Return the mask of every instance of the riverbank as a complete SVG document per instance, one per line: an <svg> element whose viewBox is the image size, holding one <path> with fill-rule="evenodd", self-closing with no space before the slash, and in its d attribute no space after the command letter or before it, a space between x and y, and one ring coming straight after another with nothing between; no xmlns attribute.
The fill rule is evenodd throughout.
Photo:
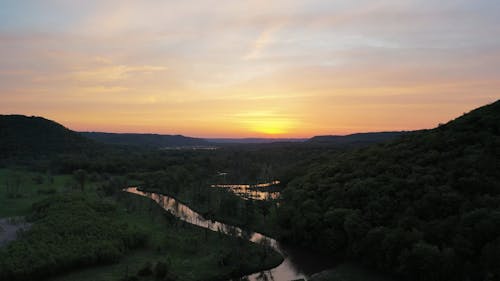
<svg viewBox="0 0 500 281"><path fill-rule="evenodd" d="M188 205L190 209L200 214L205 218L211 220L218 221L225 224L239 227L251 232L257 232L272 238L277 239L277 233L273 229L273 224L269 222L269 218L248 223L242 223L242 219L234 215L229 215L228 212L232 210L226 210L226 213L221 214L216 209L215 211L210 209L204 204L198 202L191 197L185 194L175 194L166 190L161 190L157 188L138 187L138 190L164 195L170 197L183 204ZM248 205L247 201L228 191L209 188L207 188L207 192L221 193L228 197L235 202L241 202ZM251 204L261 204L272 203L261 201L256 201ZM257 206L252 206L248 208L257 208Z"/></svg>
<svg viewBox="0 0 500 281"><path fill-rule="evenodd" d="M121 220L131 223L150 234L146 247L131 252L122 258L118 263L102 266L98 266L71 272L62 276L50 279L48 281L76 281L97 280L101 281L116 280L134 280L133 278L140 280L154 280L153 275L140 276L139 272L144 269L146 264L153 264L162 263L167 264L172 280L185 281L210 281L225 280L272 268L281 263L282 259L277 253L267 253L265 258L261 259L264 255L263 248L253 243L208 230L183 222L162 209L154 202L149 199L132 194L119 194L118 202L126 211Z"/></svg>
<svg viewBox="0 0 500 281"><path fill-rule="evenodd" d="M338 265L334 268L328 270L322 271L312 275L309 279L309 281L329 281L333 280L338 281L396 281L386 274L383 274L366 268L354 263L350 262L346 262Z"/></svg>
<svg viewBox="0 0 500 281"><path fill-rule="evenodd" d="M389 277L354 263L338 263L332 257L308 251L304 249L290 248L285 248L275 241L274 244L278 251L282 253L285 252L287 257L281 265L266 272L262 272L248 276L249 280L272 280L285 281L306 278L305 276L311 276L308 280L327 281L331 280L348 281L392 281ZM222 227L223 231L227 231L227 227L219 224L223 222L215 221L207 224L206 218L202 218L199 214L189 206L173 197L167 195L155 193L151 193L151 190L147 191L139 191L135 188L129 188L127 191L144 196L154 200L164 208L176 213L176 215L192 223L196 223L204 227L214 227L214 223L217 227ZM228 234L233 235L230 230Z"/></svg>
<svg viewBox="0 0 500 281"><path fill-rule="evenodd" d="M145 235L144 244L127 250L123 253L114 252L110 261L71 267L60 266L60 262L67 262L68 258L53 255L44 268L49 272L49 281L77 281L82 280L111 281L132 280L137 277L141 280L154 280L152 275L142 275L146 266L154 273L157 264L165 264L172 280L189 281L223 280L275 267L283 261L280 255L248 241L206 230L183 222L169 214L151 200L130 194L119 193L112 197L103 197L98 188L106 182L95 182L86 185L85 191L68 189L57 179L58 185L44 184L29 184L36 173L28 172L18 172L20 176L26 184L22 188L26 192L19 197L9 197L6 192L0 192L0 202L4 202L11 206L22 206L13 210L4 209L3 212L11 214L33 215L32 202L44 201L43 206L51 206L57 202L68 200L63 198L77 196L79 204L54 205L42 220L34 218L32 230L28 230L29 235L23 236L0 249L0 276L10 267L9 263L18 260L27 265L29 259L36 258L31 254L11 256L22 246L31 251L52 251L51 243L40 242L40 247L35 247L31 242L41 240L36 237L39 233L73 233L81 239L73 247L81 247L81 243L90 243L86 247L88 255L95 249L105 250L111 245L117 245L115 237L123 237L126 242L128 236L123 236L120 229L126 228ZM86 219L86 226L82 226L79 219L73 219L73 215L88 217L90 211L93 215L88 218L103 219L112 223L113 227L107 228L108 234L100 232L106 224L101 223L97 226L91 225L92 219ZM72 245L68 245L68 254L75 257L74 262L87 259L70 250ZM100 243L104 237L92 239L84 233L107 237L109 244ZM20 271L15 280L34 280ZM38 189L51 190L51 194L39 193ZM71 176L64 175L53 178L70 179ZM40 254L35 257L45 257L48 255ZM44 235L45 239L50 239L51 235ZM9 270L9 274L18 274Z"/></svg>
<svg viewBox="0 0 500 281"><path fill-rule="evenodd" d="M25 222L24 218L20 217L15 217L13 218L0 218L0 247L1 247L12 241L16 239L18 235L18 231L24 230L28 230L30 228L31 224Z"/></svg>

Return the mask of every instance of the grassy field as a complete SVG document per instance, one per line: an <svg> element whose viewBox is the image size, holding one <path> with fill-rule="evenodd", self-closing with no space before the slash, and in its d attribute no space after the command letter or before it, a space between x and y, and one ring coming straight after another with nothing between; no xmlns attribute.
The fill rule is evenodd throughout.
<svg viewBox="0 0 500 281"><path fill-rule="evenodd" d="M135 280L130 278L134 276L147 265L154 271L154 266L160 262L166 265L173 280L195 281L200 280L218 280L253 272L279 264L283 260L277 253L243 240L203 229L180 221L164 211L154 202L146 198L120 192L116 195L104 199L112 201L117 205L117 211L113 220L135 226L149 235L145 246L127 253L116 263L102 266L94 266L60 274L48 280L55 281L91 280L102 281ZM0 170L0 217L22 216L29 215L33 203L61 193L80 193L89 198L98 198L97 187L103 183L96 181L87 183L84 193L74 188L75 184L72 175L62 175L52 176L52 180L44 179L40 183L40 177L46 177L46 175L23 171ZM12 182L8 188L6 181L14 178L20 178L21 183L15 193L21 196L12 196ZM151 275L142 276L137 280L154 280Z"/></svg>
<svg viewBox="0 0 500 281"><path fill-rule="evenodd" d="M312 281L328 281L332 280L339 281L397 281L386 274L379 273L373 270L368 269L359 265L360 264L346 262L346 263L341 264L330 270L327 270L313 275L309 280Z"/></svg>
<svg viewBox="0 0 500 281"><path fill-rule="evenodd" d="M45 198L49 197L52 193L61 192L69 189L72 182L72 176L68 175L60 175L52 176L35 172L19 170L0 169L0 218L4 217L21 216L29 214L32 204Z"/></svg>

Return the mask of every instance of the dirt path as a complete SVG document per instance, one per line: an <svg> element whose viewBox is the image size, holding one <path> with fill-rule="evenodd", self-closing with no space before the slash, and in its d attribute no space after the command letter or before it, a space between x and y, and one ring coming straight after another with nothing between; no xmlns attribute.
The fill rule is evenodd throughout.
<svg viewBox="0 0 500 281"><path fill-rule="evenodd" d="M0 218L0 247L17 238L17 231L21 229L28 229L31 225L18 218L13 219L9 218Z"/></svg>

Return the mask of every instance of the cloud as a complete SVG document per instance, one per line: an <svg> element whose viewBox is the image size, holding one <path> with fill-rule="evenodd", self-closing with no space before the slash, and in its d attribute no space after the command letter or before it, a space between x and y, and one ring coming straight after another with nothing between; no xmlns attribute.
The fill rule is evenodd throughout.
<svg viewBox="0 0 500 281"><path fill-rule="evenodd" d="M267 29L260 33L260 34L253 44L253 45L249 52L246 53L243 57L244 60L250 60L260 58L263 50L265 49L265 47L272 43L275 39L276 35L279 31L279 30L283 28L284 24L276 24L271 27Z"/></svg>
<svg viewBox="0 0 500 281"><path fill-rule="evenodd" d="M98 83L107 82L112 82L116 81L129 79L132 75L146 74L150 74L155 72L159 72L167 70L167 68L162 66L158 66L144 65L140 66L120 65L109 65L101 67L93 68L74 71L71 75L72 78L78 81L83 82L94 82Z"/></svg>
<svg viewBox="0 0 500 281"><path fill-rule="evenodd" d="M26 113L49 114L57 120L59 115L73 122L99 113L88 126L104 127L108 115L120 115L112 126L134 122L139 130L141 124L169 124L167 129L158 125L157 129L166 133L188 127L198 130L203 126L205 134L214 128L222 135L243 134L244 120L250 120L256 126L277 130L292 124L308 124L293 127L293 134L308 135L311 131L327 133L333 124L338 128L363 128L362 123L367 121L372 128L391 128L401 112L422 121L448 116L498 98L500 34L500 2L487 0L450 0L436 1L428 0L336 1L318 0L234 1L216 0L194 1L93 1L54 1L11 1L0 12L0 111L19 109ZM427 110L425 120L419 113L432 102L441 115ZM370 114L368 119L362 114L365 108ZM406 113L397 109L404 104ZM144 114L147 118L133 119Z"/></svg>

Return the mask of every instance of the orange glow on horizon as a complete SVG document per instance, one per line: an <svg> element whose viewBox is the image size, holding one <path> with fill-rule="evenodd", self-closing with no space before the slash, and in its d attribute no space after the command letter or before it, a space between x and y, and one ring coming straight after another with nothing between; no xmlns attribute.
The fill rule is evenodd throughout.
<svg viewBox="0 0 500 281"><path fill-rule="evenodd" d="M433 1L424 5L419 1L409 1L396 5L382 1L331 1L321 0L299 1L226 1L222 4L209 1L103 1L87 0L64 5L56 1L33 1L27 4L22 1L6 1L0 24L0 113L43 116L76 131L173 134L207 138L306 138L318 135L341 135L360 132L411 130L435 127L480 106L500 99L500 50L498 42L500 18L492 7L494 1Z"/></svg>

